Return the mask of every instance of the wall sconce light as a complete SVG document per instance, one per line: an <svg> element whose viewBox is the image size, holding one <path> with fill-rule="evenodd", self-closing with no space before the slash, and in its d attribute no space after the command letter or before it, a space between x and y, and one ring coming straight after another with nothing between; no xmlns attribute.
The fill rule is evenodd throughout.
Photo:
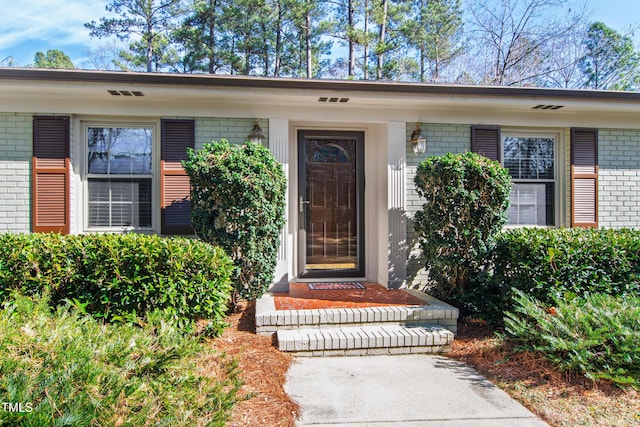
<svg viewBox="0 0 640 427"><path fill-rule="evenodd" d="M262 132L262 130L257 120L256 120L254 124L253 128L251 132L248 136L248 140L254 143L261 144L262 144L265 137Z"/></svg>
<svg viewBox="0 0 640 427"><path fill-rule="evenodd" d="M413 147L413 152L417 154L422 154L426 152L426 141L427 143L426 137L422 134L421 127L421 123L417 122L415 130L412 132L410 141Z"/></svg>

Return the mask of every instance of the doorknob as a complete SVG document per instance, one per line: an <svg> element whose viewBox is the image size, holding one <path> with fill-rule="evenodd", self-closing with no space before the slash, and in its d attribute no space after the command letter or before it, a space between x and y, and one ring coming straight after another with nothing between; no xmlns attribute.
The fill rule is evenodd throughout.
<svg viewBox="0 0 640 427"><path fill-rule="evenodd" d="M299 212L302 213L304 212L304 206L305 204L309 204L310 202L304 200L303 196L300 196L299 199Z"/></svg>

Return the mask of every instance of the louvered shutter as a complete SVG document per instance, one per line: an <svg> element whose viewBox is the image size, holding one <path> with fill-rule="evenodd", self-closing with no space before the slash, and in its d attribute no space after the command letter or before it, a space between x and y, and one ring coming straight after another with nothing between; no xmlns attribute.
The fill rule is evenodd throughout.
<svg viewBox="0 0 640 427"><path fill-rule="evenodd" d="M194 120L170 120L162 120L161 145L161 234L176 234L185 235L194 233L191 222L190 179L182 167L181 161L187 159L187 148L194 148Z"/></svg>
<svg viewBox="0 0 640 427"><path fill-rule="evenodd" d="M571 129L571 215L572 227L598 228L598 207L597 203L598 195L598 155L597 144L598 134L596 129Z"/></svg>
<svg viewBox="0 0 640 427"><path fill-rule="evenodd" d="M52 232L66 234L70 233L70 213L69 156L70 132L69 117L57 116L34 116L33 121L32 189L32 232Z"/></svg>
<svg viewBox="0 0 640 427"><path fill-rule="evenodd" d="M471 148L472 152L480 154L492 160L500 161L500 128L497 126L472 126L471 131Z"/></svg>

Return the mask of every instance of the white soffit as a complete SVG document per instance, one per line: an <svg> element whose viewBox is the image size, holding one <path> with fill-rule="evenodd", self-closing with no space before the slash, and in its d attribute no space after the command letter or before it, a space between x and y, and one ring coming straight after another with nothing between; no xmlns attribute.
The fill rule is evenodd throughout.
<svg viewBox="0 0 640 427"><path fill-rule="evenodd" d="M604 96L597 99L587 96L582 98L579 91L572 91L578 96L568 97L543 97L544 90L522 90L527 95L517 96L484 95L481 87L472 94L463 93L466 88L454 87L447 94L447 87L440 87L438 93L429 93L416 86L416 93L410 93L411 86L404 85L401 92L388 91L394 84L386 85L384 91L375 91L380 85L371 85L372 90L334 90L343 85L327 83L328 90L291 87L250 87L214 85L197 85L128 83L117 80L106 82L72 80L40 79L23 80L22 79L0 79L0 110L7 111L8 105L2 105L2 100L19 100L23 106L33 103L34 107L55 101L63 101L68 106L76 103L93 102L97 109L102 102L144 106L161 103L170 103L176 108L182 105L226 105L233 107L252 105L264 107L273 106L285 108L300 107L336 111L347 111L355 109L365 109L405 111L409 110L426 111L440 110L453 113L481 111L485 113L520 112L542 117L586 113L596 113L604 116L640 113L640 101L633 99L608 99ZM318 102L323 98L329 100L336 99L336 102ZM495 93L501 90L484 90ZM272 80L276 83L282 85L282 81ZM120 96L114 96L113 92L119 92ZM141 95L129 96L125 93Z"/></svg>

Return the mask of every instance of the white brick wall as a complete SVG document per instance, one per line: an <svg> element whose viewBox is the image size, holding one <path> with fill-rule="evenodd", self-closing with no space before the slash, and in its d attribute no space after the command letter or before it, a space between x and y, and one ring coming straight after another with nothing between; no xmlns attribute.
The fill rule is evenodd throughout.
<svg viewBox="0 0 640 427"><path fill-rule="evenodd" d="M425 157L445 155L450 152L455 153L469 151L471 144L471 125L439 124L422 124L421 129L427 140L427 148L425 154L414 154L412 145L408 142L416 124L412 122L406 125L407 144L406 149L407 157L406 182L407 241L410 252L407 267L407 282L410 287L417 286L421 287L427 283L428 275L423 267L423 262L419 255L417 236L414 230L413 216L421 207L424 202L418 195L415 189L414 178L418 165Z"/></svg>
<svg viewBox="0 0 640 427"><path fill-rule="evenodd" d="M8 113L0 113L0 232L30 232L30 190L32 146L32 115L28 114Z"/></svg>
<svg viewBox="0 0 640 427"><path fill-rule="evenodd" d="M599 134L599 143L598 147L599 161L599 227L640 227L640 130L626 130L600 129Z"/></svg>
<svg viewBox="0 0 640 427"><path fill-rule="evenodd" d="M247 137L251 131L256 119L248 118L195 118L195 131L196 149L200 148L206 143L210 143L215 140L226 139L231 143L236 144L241 144L247 141ZM265 136L263 144L268 147L268 120L263 119L258 122Z"/></svg>

